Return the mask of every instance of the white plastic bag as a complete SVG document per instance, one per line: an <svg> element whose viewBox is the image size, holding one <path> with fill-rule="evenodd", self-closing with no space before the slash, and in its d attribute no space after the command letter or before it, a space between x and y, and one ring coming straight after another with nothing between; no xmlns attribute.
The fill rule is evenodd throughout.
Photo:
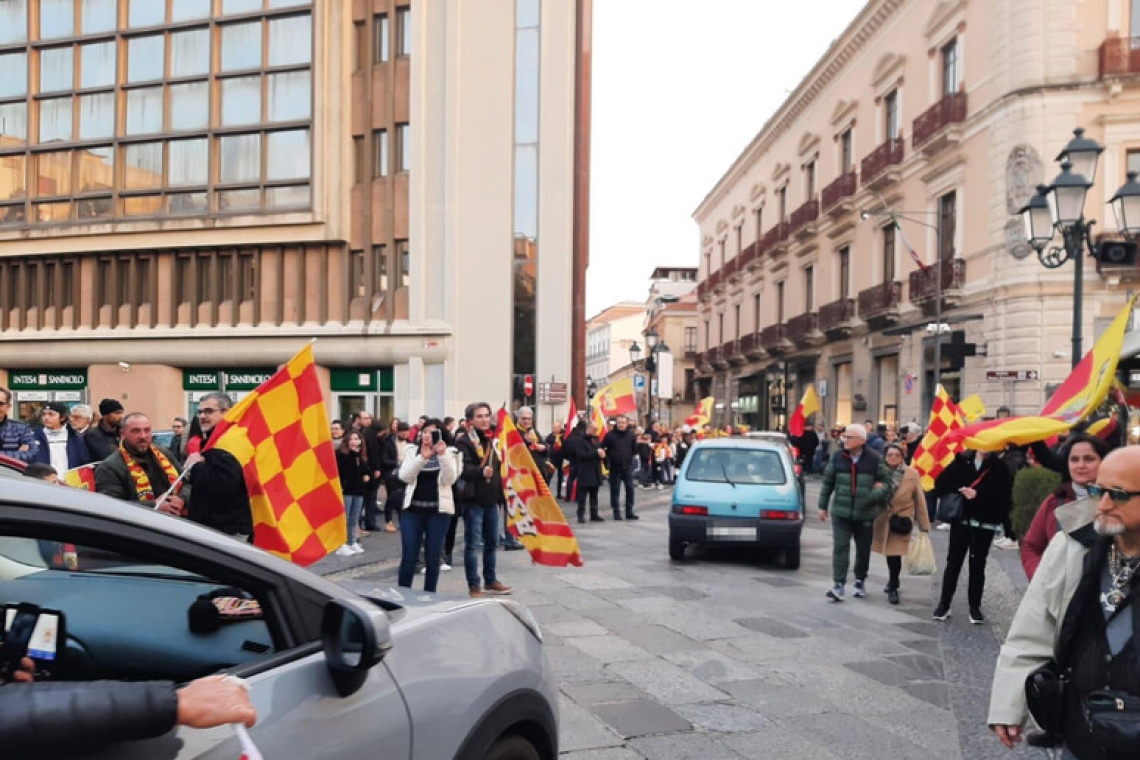
<svg viewBox="0 0 1140 760"><path fill-rule="evenodd" d="M904 562L904 566L907 574L915 576L933 575L937 569L935 554L928 533L920 532L911 539L907 555Z"/></svg>

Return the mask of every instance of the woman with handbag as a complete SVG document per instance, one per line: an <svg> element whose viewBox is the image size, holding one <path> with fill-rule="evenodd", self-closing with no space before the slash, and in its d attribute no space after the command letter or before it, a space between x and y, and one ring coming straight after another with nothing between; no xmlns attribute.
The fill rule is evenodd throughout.
<svg viewBox="0 0 1140 760"><path fill-rule="evenodd" d="M905 463L905 453L901 444L891 443L885 447L884 458L894 486L894 495L888 507L874 522L873 529L872 551L885 556L889 577L885 590L890 604L899 605L899 590L902 559L908 553L912 531L916 524L923 533L929 532L930 526L920 474Z"/></svg>
<svg viewBox="0 0 1140 760"><path fill-rule="evenodd" d="M958 455L936 478L934 491L938 497L938 519L951 525L946 564L942 581L940 601L933 614L933 619L943 621L950 617L950 607L964 562L969 555L968 605L971 624L979 625L986 621L981 609L985 580L985 567L994 536L1003 532L1003 524L1011 508L1012 480L1007 467L996 452L967 451Z"/></svg>

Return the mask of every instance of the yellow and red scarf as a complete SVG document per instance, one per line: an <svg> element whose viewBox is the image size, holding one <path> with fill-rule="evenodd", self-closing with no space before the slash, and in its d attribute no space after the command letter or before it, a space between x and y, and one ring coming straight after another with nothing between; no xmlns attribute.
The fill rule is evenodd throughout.
<svg viewBox="0 0 1140 760"><path fill-rule="evenodd" d="M126 449L120 445L120 453L124 460L135 487L138 501L149 501L157 499L153 487L145 470ZM150 451L160 465L168 480L168 486L178 479L179 473L172 463L155 447L151 446Z"/></svg>

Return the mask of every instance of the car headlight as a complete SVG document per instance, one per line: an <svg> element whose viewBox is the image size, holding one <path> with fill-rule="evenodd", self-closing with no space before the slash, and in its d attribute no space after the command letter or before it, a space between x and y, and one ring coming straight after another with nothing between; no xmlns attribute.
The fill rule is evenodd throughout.
<svg viewBox="0 0 1140 760"><path fill-rule="evenodd" d="M511 600L499 599L497 601L529 630L540 643L543 642L543 636L538 622L531 611L520 603Z"/></svg>

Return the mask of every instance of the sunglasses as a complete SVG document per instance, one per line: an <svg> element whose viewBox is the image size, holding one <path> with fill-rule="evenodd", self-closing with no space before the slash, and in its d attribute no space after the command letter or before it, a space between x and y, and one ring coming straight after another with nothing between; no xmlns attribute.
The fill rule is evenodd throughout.
<svg viewBox="0 0 1140 760"><path fill-rule="evenodd" d="M1088 485L1087 490L1089 495L1098 500L1107 495L1115 504L1127 504L1131 499L1140 495L1140 491L1128 491L1123 489L1113 488L1108 488L1096 485Z"/></svg>

